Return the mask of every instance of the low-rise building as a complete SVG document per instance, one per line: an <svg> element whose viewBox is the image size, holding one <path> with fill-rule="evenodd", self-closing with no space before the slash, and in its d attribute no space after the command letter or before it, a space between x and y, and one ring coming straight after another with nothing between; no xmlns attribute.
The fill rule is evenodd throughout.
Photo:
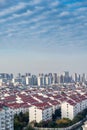
<svg viewBox="0 0 87 130"><path fill-rule="evenodd" d="M52 108L49 104L45 103L38 103L40 104L35 104L35 105L30 107L29 110L29 122L35 121L35 122L39 123L41 121L47 121L52 119Z"/></svg>
<svg viewBox="0 0 87 130"><path fill-rule="evenodd" d="M29 106L31 106L26 103L20 103L22 104L16 103L12 103L14 104L7 104L7 106L13 110L13 115L18 114L21 112L24 113L29 112Z"/></svg>
<svg viewBox="0 0 87 130"><path fill-rule="evenodd" d="M12 109L9 108L4 106L0 106L0 130L14 130L14 121L13 118L14 120L13 113Z"/></svg>
<svg viewBox="0 0 87 130"><path fill-rule="evenodd" d="M62 118L68 118L72 120L77 114L87 108L87 99L86 98L80 99L82 98L74 100L70 100L64 101L61 105L61 110Z"/></svg>

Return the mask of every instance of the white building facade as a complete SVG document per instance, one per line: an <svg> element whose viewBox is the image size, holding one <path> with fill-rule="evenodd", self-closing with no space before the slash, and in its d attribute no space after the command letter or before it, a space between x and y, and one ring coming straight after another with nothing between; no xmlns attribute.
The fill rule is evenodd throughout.
<svg viewBox="0 0 87 130"><path fill-rule="evenodd" d="M85 100L81 100L77 102L70 100L66 101L61 104L61 112L62 118L68 118L72 120L77 114L87 108L87 99L83 99Z"/></svg>
<svg viewBox="0 0 87 130"><path fill-rule="evenodd" d="M11 109L7 107L2 107L4 108L0 108L0 130L14 130L14 120L13 113L12 109Z"/></svg>
<svg viewBox="0 0 87 130"><path fill-rule="evenodd" d="M29 122L30 122L34 121L38 123L42 121L45 121L53 119L52 118L52 107L51 106L49 107L41 107L35 106L31 106L29 109Z"/></svg>

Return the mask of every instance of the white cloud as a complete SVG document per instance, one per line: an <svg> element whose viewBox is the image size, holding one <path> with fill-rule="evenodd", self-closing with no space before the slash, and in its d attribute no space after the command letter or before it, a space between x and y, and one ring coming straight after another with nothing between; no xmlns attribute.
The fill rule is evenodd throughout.
<svg viewBox="0 0 87 130"><path fill-rule="evenodd" d="M0 19L0 23L3 23L7 21L13 20L13 19L22 17L31 15L33 12L29 10L27 10L27 11L21 14L13 14L12 16L2 19Z"/></svg>
<svg viewBox="0 0 87 130"><path fill-rule="evenodd" d="M0 12L0 16L4 16L15 12L24 8L29 4L27 3L21 3L23 2L19 3L19 4L9 8L4 10Z"/></svg>
<svg viewBox="0 0 87 130"><path fill-rule="evenodd" d="M60 2L59 1L55 1L51 3L50 2L50 6L54 7L59 5Z"/></svg>
<svg viewBox="0 0 87 130"><path fill-rule="evenodd" d="M29 10L26 11L26 12L19 14L13 14L13 18L17 18L25 16L28 16L32 14L33 12Z"/></svg>
<svg viewBox="0 0 87 130"><path fill-rule="evenodd" d="M34 5L35 4L38 4L42 1L40 0L33 0Z"/></svg>
<svg viewBox="0 0 87 130"><path fill-rule="evenodd" d="M0 13L0 23L1 23L5 26L0 26L0 33L1 37L4 36L13 36L22 38L26 38L27 37L30 41L30 38L42 36L43 37L40 37L46 39L48 36L48 40L49 39L53 37L53 42L55 41L59 43L63 43L63 39L68 43L66 44L70 44L70 40L75 42L77 37L79 42L81 40L85 37L86 33L86 29L87 23L86 25L87 20L86 13L87 8L79 5L83 4L81 3L70 4L71 6L68 5L68 6L61 7L62 4L63 3L57 0L43 0L45 1L39 0L31 0L27 3L24 3L22 2L6 9L2 10ZM45 6L44 2L47 2ZM5 16L6 14L6 18L1 16ZM42 2L43 2L43 4L39 4ZM28 7L28 4L30 8L26 8ZM4 0L0 0L0 2L2 1ZM55 7L58 6L59 8ZM10 30L8 29L13 28ZM69 9L73 8L72 9L72 10ZM79 6L76 5L78 4ZM22 11L20 10L23 9ZM66 32L67 29L67 34ZM66 16L67 18L66 20ZM47 37L46 35L47 33ZM45 35L45 38L44 37Z"/></svg>
<svg viewBox="0 0 87 130"><path fill-rule="evenodd" d="M76 11L82 12L87 11L87 7L81 7Z"/></svg>
<svg viewBox="0 0 87 130"><path fill-rule="evenodd" d="M70 13L68 11L64 11L60 13L59 16L61 17L68 16Z"/></svg>

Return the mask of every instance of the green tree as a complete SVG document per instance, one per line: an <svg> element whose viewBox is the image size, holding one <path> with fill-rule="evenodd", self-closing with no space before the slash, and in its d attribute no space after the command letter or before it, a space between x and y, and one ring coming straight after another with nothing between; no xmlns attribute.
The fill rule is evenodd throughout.
<svg viewBox="0 0 87 130"><path fill-rule="evenodd" d="M52 120L55 121L56 119L61 117L61 109L57 109L56 111L55 109L55 112L52 116Z"/></svg>
<svg viewBox="0 0 87 130"><path fill-rule="evenodd" d="M56 120L56 122L59 128L60 127L67 127L71 125L72 121L71 120L67 118L62 118L64 119Z"/></svg>
<svg viewBox="0 0 87 130"><path fill-rule="evenodd" d="M23 130L36 130L31 126L30 125Z"/></svg>
<svg viewBox="0 0 87 130"><path fill-rule="evenodd" d="M21 111L18 116L17 113L14 117L14 130L21 130L28 125L29 118L29 114L27 113L23 114Z"/></svg>

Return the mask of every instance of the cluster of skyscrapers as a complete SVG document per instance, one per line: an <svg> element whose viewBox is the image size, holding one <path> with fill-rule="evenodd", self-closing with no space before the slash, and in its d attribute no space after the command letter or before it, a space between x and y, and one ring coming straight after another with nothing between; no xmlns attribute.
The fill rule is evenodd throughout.
<svg viewBox="0 0 87 130"><path fill-rule="evenodd" d="M70 75L68 71L65 71L61 74L53 73L43 74L43 73L36 75L32 75L31 73L27 73L23 75L22 75L19 73L15 78L13 74L0 73L0 85L4 84L3 83L7 84L11 84L16 85L21 84L26 85L30 85L35 86L33 85L42 86L55 84L68 83L78 82L82 82L86 83L87 79L86 75L84 72L82 75L75 73L72 75Z"/></svg>

